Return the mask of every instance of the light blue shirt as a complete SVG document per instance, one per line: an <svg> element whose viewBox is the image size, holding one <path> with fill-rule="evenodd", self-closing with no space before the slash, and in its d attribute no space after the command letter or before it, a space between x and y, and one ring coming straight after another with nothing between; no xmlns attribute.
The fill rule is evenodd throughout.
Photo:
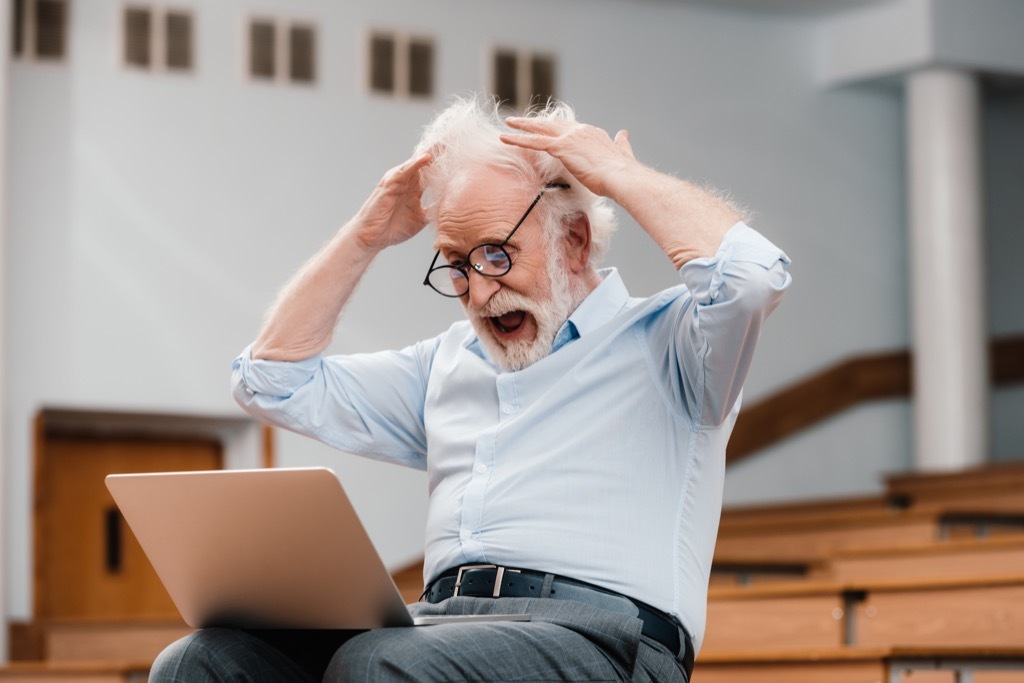
<svg viewBox="0 0 1024 683"><path fill-rule="evenodd" d="M489 360L468 320L457 322L441 335L398 351L312 358L294 363L251 360L248 348L234 362L234 396L247 411L263 420L313 437L341 450L427 470L430 493L425 548L425 581L463 563L488 563L541 570L596 584L648 603L678 618L700 647L705 624L707 586L721 509L726 444L739 410L741 390L763 323L790 283L785 253L741 222L730 230L714 257L692 260L679 270L684 283L646 299L631 298L615 269L601 271L602 282L575 311L559 333L553 353L519 372L504 372Z"/></svg>

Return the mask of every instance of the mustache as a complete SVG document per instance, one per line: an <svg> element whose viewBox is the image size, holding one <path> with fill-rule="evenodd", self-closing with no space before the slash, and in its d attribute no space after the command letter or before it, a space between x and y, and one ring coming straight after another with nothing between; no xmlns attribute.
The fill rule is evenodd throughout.
<svg viewBox="0 0 1024 683"><path fill-rule="evenodd" d="M510 312L519 310L533 313L537 305L536 301L524 295L505 289L496 292L481 308L471 309L472 314L476 317L481 319L500 316Z"/></svg>

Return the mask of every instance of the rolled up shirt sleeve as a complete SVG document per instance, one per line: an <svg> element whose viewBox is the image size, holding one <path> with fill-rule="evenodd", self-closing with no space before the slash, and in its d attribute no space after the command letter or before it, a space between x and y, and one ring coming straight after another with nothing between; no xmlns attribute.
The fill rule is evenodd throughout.
<svg viewBox="0 0 1024 683"><path fill-rule="evenodd" d="M235 400L250 414L267 423L315 438L339 450L421 469L425 468L426 440L423 418L425 389L436 340L429 340L398 351L332 356L319 355L299 361L272 361L251 358L251 346L245 349L232 363L232 390Z"/></svg>
<svg viewBox="0 0 1024 683"><path fill-rule="evenodd" d="M235 360L232 365L233 374L232 379L235 398L244 406L249 397L264 396L268 399L288 399L299 389L313 378L320 368L322 356L318 355L301 361L287 362L256 360L251 359L251 346L248 346Z"/></svg>
<svg viewBox="0 0 1024 683"><path fill-rule="evenodd" d="M691 417L697 425L717 426L726 419L740 395L764 322L780 301L792 278L785 268L791 262L785 253L760 234L741 222L730 228L714 257L695 259L683 265L679 272L692 297L691 304L680 311L676 324L676 361L681 372Z"/></svg>

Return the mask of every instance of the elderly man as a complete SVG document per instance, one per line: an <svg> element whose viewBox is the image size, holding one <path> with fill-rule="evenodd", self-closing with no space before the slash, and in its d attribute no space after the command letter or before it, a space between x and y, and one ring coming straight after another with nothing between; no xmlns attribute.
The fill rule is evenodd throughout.
<svg viewBox="0 0 1024 683"><path fill-rule="evenodd" d="M721 506L726 444L739 409L741 389L763 324L789 284L784 253L742 222L737 210L711 193L638 163L624 131L612 136L576 121L571 108L558 103L522 118L501 119L496 106L461 99L433 120L412 159L388 172L360 210L284 289L258 338L234 363L235 398L253 415L348 451L427 470L430 493L422 601L410 607L413 614L530 614L530 621L491 621L346 633L258 633L204 630L169 647L154 665L153 680L399 680L420 681L622 680L687 681L704 632L708 580ZM438 234L423 284L460 301L469 320L403 350L323 357L343 307L377 254L416 235L432 221ZM684 282L648 298L631 298L615 269L596 269L616 223L609 199L623 207L667 255Z"/></svg>

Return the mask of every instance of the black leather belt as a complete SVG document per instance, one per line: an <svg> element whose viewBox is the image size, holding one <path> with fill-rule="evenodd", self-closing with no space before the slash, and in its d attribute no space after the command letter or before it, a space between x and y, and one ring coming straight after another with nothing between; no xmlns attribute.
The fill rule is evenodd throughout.
<svg viewBox="0 0 1024 683"><path fill-rule="evenodd" d="M694 660L693 648L687 636L681 643L679 626L668 616L652 607L623 595L587 583L536 571L483 564L458 567L444 572L427 587L422 598L431 603L436 603L454 596L483 597L526 597L576 600L611 611L626 613L623 607L629 604L638 610L637 616L643 622L642 633L666 646L672 654L682 659L689 680ZM685 646L685 652L681 653L680 647Z"/></svg>

